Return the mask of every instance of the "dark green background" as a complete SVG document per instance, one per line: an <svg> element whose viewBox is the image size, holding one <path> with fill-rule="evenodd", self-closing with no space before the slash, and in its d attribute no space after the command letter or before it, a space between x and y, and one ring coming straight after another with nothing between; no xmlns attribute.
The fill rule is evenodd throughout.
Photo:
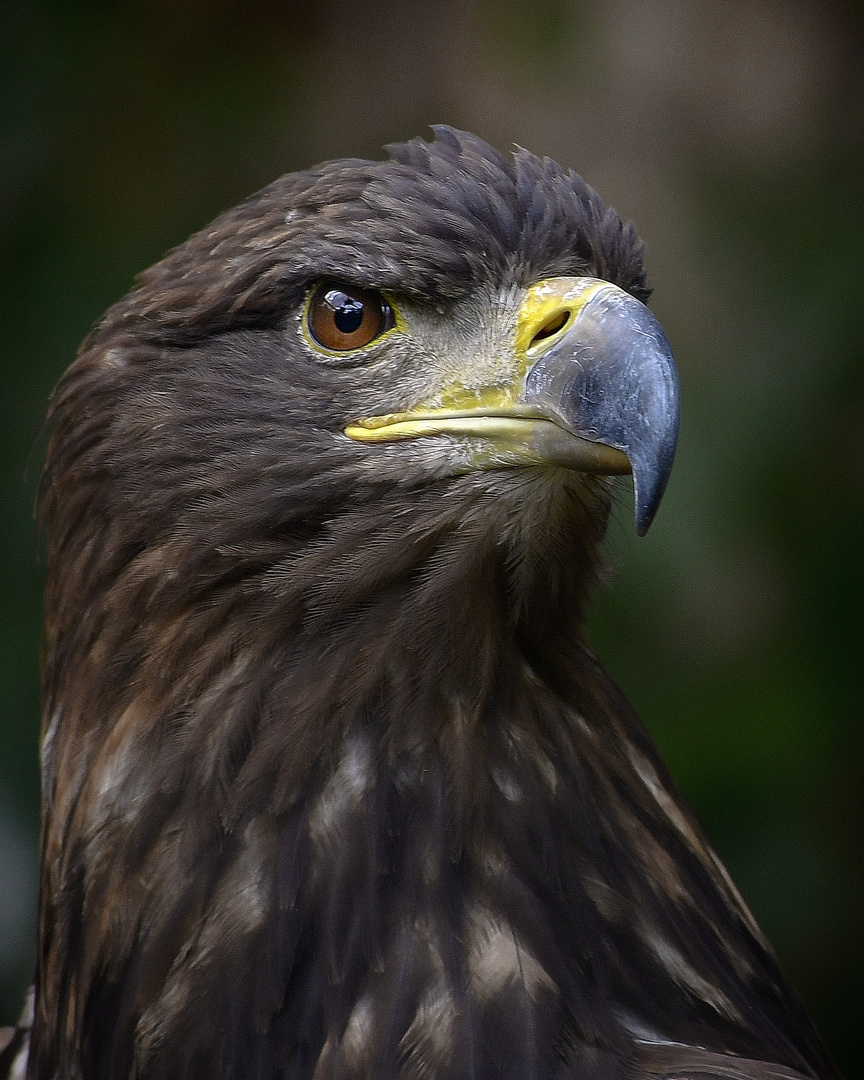
<svg viewBox="0 0 864 1080"><path fill-rule="evenodd" d="M864 19L860 5L770 0L661 0L320 3L136 0L123 3L7 0L0 10L0 169L2 409L0 432L0 1020L16 1014L32 961L38 805L38 661L41 575L32 510L40 459L38 433L48 394L94 319L129 287L133 275L220 211L280 174L331 156L378 155L382 143L425 133L431 121L470 127L505 151L513 141L579 170L647 238L656 309L676 350L684 392L679 459L657 521L645 541L635 541L626 486L609 538L610 582L595 610L592 639L641 712L849 1077L864 1076L864 849L862 642L864 621Z"/></svg>

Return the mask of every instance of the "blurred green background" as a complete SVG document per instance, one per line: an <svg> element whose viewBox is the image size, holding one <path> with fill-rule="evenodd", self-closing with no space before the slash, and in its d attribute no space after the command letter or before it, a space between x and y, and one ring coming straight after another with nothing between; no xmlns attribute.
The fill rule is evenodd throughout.
<svg viewBox="0 0 864 1080"><path fill-rule="evenodd" d="M683 388L683 423L677 465L657 521L645 541L634 539L628 491L623 490L609 540L610 581L595 608L592 640L644 717L849 1078L864 1076L864 722L864 558L864 11L861 4L767 0L476 0L290 3L286 0L6 0L0 11L0 275L0 446L0 1022L16 1016L33 961L38 806L40 566L32 510L40 463L39 428L50 390L95 318L129 288L134 275L219 212L282 173L334 156L379 156L381 144L427 133L428 123L447 122L474 130L505 151L514 142L573 167L639 228L648 243L654 306L676 350Z"/></svg>

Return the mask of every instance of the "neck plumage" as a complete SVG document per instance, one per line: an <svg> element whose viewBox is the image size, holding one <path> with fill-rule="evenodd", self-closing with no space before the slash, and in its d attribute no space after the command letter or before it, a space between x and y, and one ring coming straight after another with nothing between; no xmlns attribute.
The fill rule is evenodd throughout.
<svg viewBox="0 0 864 1080"><path fill-rule="evenodd" d="M181 532L137 556L89 612L81 653L64 647L48 668L49 694L43 927L52 927L39 963L43 1002L34 1037L35 1076L80 1066L88 1076L162 1075L348 1077L411 1075L503 1076L613 1075L637 1043L679 1042L780 1061L807 1071L820 1053L759 934L663 769L638 718L578 638L582 609L594 579L605 492L515 471L443 485L403 503L396 494L292 526L245 549L225 544L201 551Z"/></svg>

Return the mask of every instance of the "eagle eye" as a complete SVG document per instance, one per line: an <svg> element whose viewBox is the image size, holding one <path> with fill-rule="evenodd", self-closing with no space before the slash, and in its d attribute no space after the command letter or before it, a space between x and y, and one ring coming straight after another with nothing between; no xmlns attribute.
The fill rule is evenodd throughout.
<svg viewBox="0 0 864 1080"><path fill-rule="evenodd" d="M312 340L327 350L341 352L362 348L393 326L395 321L393 310L383 297L377 292L343 284L324 282L313 291L307 310L307 327Z"/></svg>

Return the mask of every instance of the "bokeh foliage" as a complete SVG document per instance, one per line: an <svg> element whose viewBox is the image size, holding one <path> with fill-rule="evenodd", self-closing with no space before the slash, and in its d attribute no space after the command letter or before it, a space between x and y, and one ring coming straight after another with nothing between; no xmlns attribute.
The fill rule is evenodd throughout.
<svg viewBox="0 0 864 1080"><path fill-rule="evenodd" d="M676 350L685 398L680 451L667 498L647 540L634 540L626 489L609 535L610 585L598 599L591 632L595 645L644 716L850 1079L864 1075L864 847L862 643L864 629L864 29L858 4L615 0L585 4L573 0L293 3L288 0L8 0L0 12L0 234L2 409L0 484L0 1021L14 1017L32 965L38 825L38 664L41 574L32 510L40 460L39 430L48 394L91 324L145 266L217 213L280 174L330 156L378 155L381 143L411 137L439 120L471 128L505 150L514 141L581 171L647 237L656 309Z"/></svg>

